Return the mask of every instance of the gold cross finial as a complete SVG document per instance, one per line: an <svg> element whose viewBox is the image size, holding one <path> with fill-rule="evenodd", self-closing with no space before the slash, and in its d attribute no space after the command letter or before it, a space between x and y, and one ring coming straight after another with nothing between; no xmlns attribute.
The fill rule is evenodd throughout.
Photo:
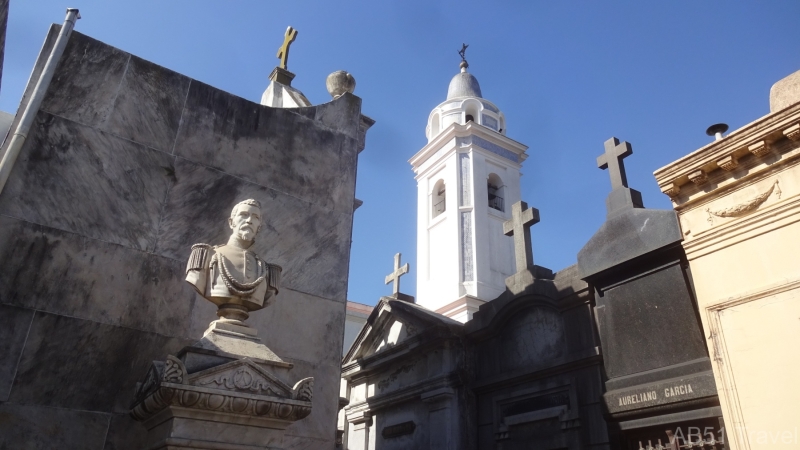
<svg viewBox="0 0 800 450"><path fill-rule="evenodd" d="M289 54L289 49L291 44L296 38L298 32L290 26L286 30L283 43L279 49L278 48L277 56L280 60L279 68L287 70L287 62Z"/></svg>

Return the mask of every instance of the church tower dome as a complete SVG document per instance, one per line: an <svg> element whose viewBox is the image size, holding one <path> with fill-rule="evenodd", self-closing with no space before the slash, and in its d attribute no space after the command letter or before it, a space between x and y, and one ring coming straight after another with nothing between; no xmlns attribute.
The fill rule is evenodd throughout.
<svg viewBox="0 0 800 450"><path fill-rule="evenodd" d="M465 59L461 61L459 73L454 76L449 83L446 100L436 107L429 116L426 134L429 142L452 123L465 124L471 121L477 124L482 125L498 133L505 134L505 117L498 107L491 102L483 98L479 82L475 76L466 70L469 66Z"/></svg>
<svg viewBox="0 0 800 450"><path fill-rule="evenodd" d="M464 60L461 65L461 72L455 75L452 79L448 87L447 100L463 97L474 97L481 98L482 96L480 86L477 79L470 73L466 70L468 66Z"/></svg>
<svg viewBox="0 0 800 450"><path fill-rule="evenodd" d="M505 291L505 279L515 273L513 239L503 233L503 223L511 218L511 205L520 200L520 172L522 163L527 157L525 145L506 137L505 116L497 106L483 97L477 78L467 71L468 64L464 58L465 44L460 52L462 59L459 72L450 81L446 99L429 114L426 132L428 142L410 161L418 185L417 238L417 282L416 301L421 306L462 322L469 321L481 305L496 298Z"/></svg>

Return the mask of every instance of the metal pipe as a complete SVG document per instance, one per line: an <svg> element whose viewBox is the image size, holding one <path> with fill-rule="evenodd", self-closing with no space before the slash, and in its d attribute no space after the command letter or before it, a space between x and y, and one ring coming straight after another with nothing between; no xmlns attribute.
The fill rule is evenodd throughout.
<svg viewBox="0 0 800 450"><path fill-rule="evenodd" d="M63 54L76 21L80 18L79 10L74 8L68 8L65 19L53 48L40 75L29 101L24 110L11 138L9 145L0 163L0 192L1 194L15 162L25 141L54 75L55 69Z"/></svg>

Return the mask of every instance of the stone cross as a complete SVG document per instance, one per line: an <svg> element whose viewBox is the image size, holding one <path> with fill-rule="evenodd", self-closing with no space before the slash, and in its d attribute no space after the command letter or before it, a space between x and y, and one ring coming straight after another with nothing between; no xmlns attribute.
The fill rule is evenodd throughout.
<svg viewBox="0 0 800 450"><path fill-rule="evenodd" d="M516 265L517 272L521 272L527 269L533 268L533 255L530 234L530 227L540 221L539 210L533 207L529 208L526 202L522 201L512 204L512 218L503 224L503 231L505 235L514 237L514 245Z"/></svg>
<svg viewBox="0 0 800 450"><path fill-rule="evenodd" d="M280 60L279 68L287 70L287 63L289 54L289 50L290 46L296 38L298 32L290 26L286 30L283 43L279 49L278 48L277 56Z"/></svg>
<svg viewBox="0 0 800 450"><path fill-rule="evenodd" d="M405 274L409 272L409 264L407 263L401 267L400 264L401 257L401 253L397 253L394 257L394 271L390 274L386 276L385 280L385 284L390 284L388 283L393 282L393 296L398 297L400 290L400 277Z"/></svg>
<svg viewBox="0 0 800 450"><path fill-rule="evenodd" d="M597 162L598 168L603 169L608 168L611 180L612 189L616 189L622 187L628 187L627 179L623 162L623 158L632 155L632 150L631 145L627 142L620 143L617 138L613 137L604 142L605 153L597 158Z"/></svg>

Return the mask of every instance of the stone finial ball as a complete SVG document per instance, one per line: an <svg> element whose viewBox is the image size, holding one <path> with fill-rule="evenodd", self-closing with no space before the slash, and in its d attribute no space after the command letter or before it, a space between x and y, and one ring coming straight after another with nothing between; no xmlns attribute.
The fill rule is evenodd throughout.
<svg viewBox="0 0 800 450"><path fill-rule="evenodd" d="M353 93L355 86L355 80L351 74L342 70L331 73L326 80L326 86L329 93L335 100L346 92L349 93Z"/></svg>

